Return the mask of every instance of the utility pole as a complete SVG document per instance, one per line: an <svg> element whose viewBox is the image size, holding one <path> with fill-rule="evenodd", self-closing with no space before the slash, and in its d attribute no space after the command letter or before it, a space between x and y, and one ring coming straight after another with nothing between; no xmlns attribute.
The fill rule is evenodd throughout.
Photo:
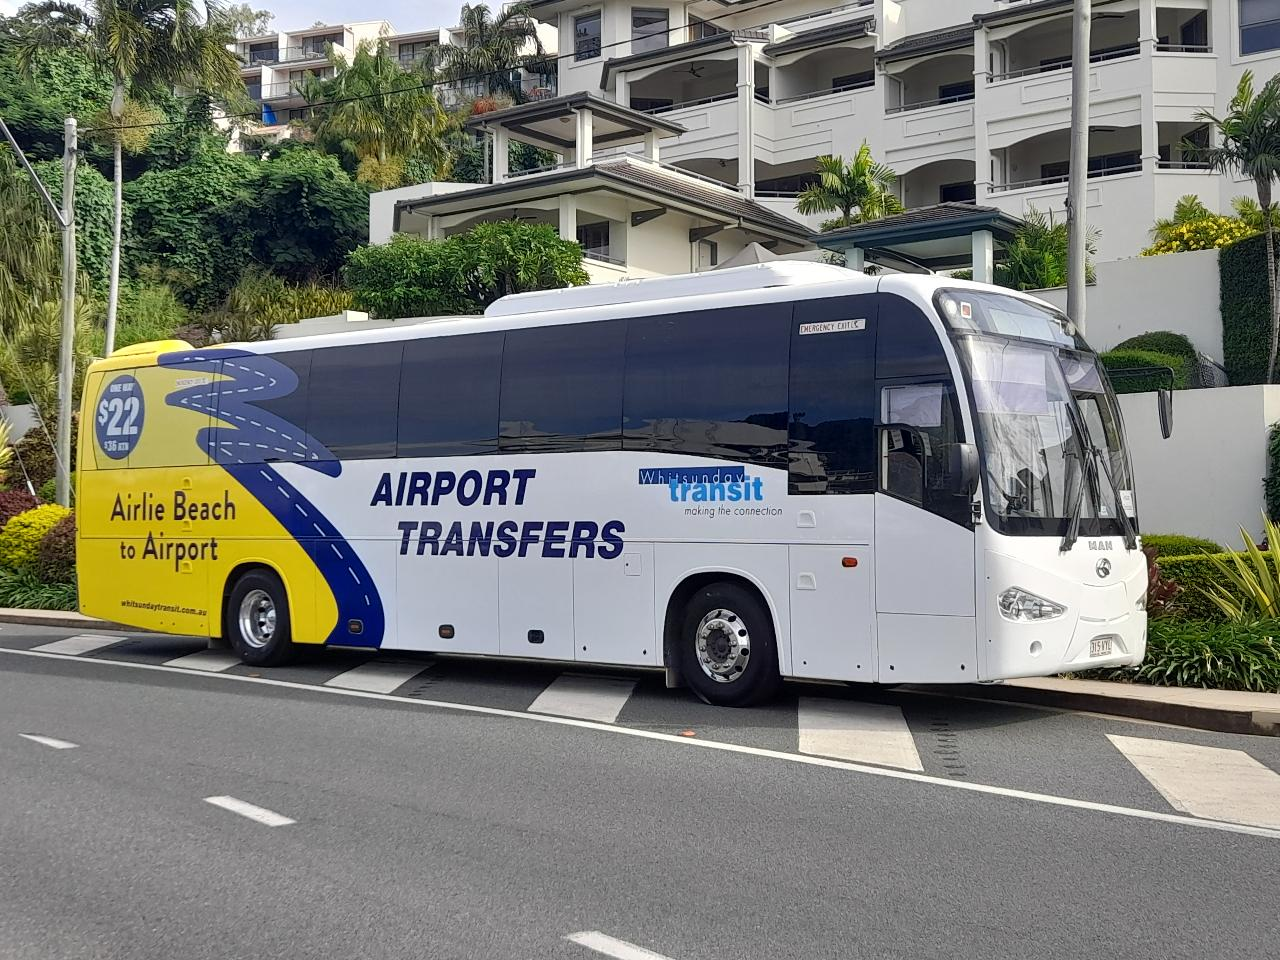
<svg viewBox="0 0 1280 960"><path fill-rule="evenodd" d="M74 208L74 187L77 146L77 120L68 117L64 122L63 192L61 210L53 201L45 186L33 169L4 121L0 118L0 132L9 143L23 168L58 223L62 234L62 324L60 345L58 389L59 403L55 452L56 500L63 506L70 506L71 421L74 380L74 317L76 282L76 260ZM43 419L48 411L37 411Z"/></svg>
<svg viewBox="0 0 1280 960"><path fill-rule="evenodd" d="M1069 239L1067 274L1067 313L1082 335L1086 329L1086 272L1087 194L1089 144L1089 116L1091 0L1074 0L1072 60L1071 132L1067 208Z"/></svg>
<svg viewBox="0 0 1280 960"><path fill-rule="evenodd" d="M73 412L75 307L77 265L74 204L74 191L78 144L77 120L69 117L64 122L63 186L60 222L62 227L62 307L58 389L59 409L57 424L56 499L63 506L70 506L71 426Z"/></svg>

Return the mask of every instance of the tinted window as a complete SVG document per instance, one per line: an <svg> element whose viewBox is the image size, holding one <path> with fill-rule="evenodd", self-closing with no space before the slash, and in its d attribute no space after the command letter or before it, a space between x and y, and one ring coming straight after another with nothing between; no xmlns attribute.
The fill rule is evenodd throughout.
<svg viewBox="0 0 1280 960"><path fill-rule="evenodd" d="M891 425L882 431L882 490L960 524L971 523L970 497L956 493L958 486L951 474L953 446L964 439L954 387L949 379L945 381L920 381L882 386L880 397L880 423Z"/></svg>
<svg viewBox="0 0 1280 960"><path fill-rule="evenodd" d="M245 462L305 460L309 455L304 436L308 427L307 408L312 351L294 351L223 359L223 379L218 387L220 412L214 439L226 456Z"/></svg>
<svg viewBox="0 0 1280 960"><path fill-rule="evenodd" d="M879 379L950 373L940 338L928 316L916 306L903 298L891 295L880 295L876 353L876 372Z"/></svg>
<svg viewBox="0 0 1280 960"><path fill-rule="evenodd" d="M791 341L789 487L792 494L838 494L874 492L876 457L874 440L876 299L874 295L797 303Z"/></svg>
<svg viewBox="0 0 1280 960"><path fill-rule="evenodd" d="M780 467L785 463L790 305L762 305L753 307L683 313L665 317L631 320L627 344L627 365L624 410L624 449L653 450L736 460Z"/></svg>
<svg viewBox="0 0 1280 960"><path fill-rule="evenodd" d="M512 452L546 452L619 449L621 440L622 371L625 325L621 320L515 330L507 333L503 359L500 416L500 450Z"/></svg>
<svg viewBox="0 0 1280 960"><path fill-rule="evenodd" d="M473 335L427 338L405 343L400 389L398 451L399 457L459 456L491 453L497 450L498 402L503 333L489 333Z"/></svg>
<svg viewBox="0 0 1280 960"><path fill-rule="evenodd" d="M308 414L309 433L337 459L351 459L391 457L396 456L396 425L402 344L397 342L326 348L315 351L312 359Z"/></svg>

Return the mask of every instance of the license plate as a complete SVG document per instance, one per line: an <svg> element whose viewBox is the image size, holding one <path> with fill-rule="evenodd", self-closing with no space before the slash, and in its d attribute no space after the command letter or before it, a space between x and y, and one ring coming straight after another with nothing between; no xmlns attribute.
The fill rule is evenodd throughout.
<svg viewBox="0 0 1280 960"><path fill-rule="evenodd" d="M1090 657L1093 658L1111 656L1113 647L1113 639L1109 637L1099 638L1090 640Z"/></svg>

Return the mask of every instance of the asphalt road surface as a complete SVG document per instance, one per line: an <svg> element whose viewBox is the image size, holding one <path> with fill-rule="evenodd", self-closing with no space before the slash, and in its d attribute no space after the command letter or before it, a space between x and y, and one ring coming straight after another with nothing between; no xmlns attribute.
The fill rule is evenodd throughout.
<svg viewBox="0 0 1280 960"><path fill-rule="evenodd" d="M909 693L817 685L790 685L778 703L748 712L708 708L646 673L576 671L557 666L323 652L278 671L248 669L193 639L4 626L0 630L0 958L118 958L167 960L301 958L563 958L567 960L773 960L777 958L1257 958L1275 955L1280 878L1280 739L1213 734L1129 721Z"/></svg>

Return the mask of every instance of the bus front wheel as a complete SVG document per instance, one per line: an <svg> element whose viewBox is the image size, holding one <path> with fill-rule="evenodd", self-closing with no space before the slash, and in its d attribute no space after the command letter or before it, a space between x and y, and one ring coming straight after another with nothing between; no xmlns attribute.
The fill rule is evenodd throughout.
<svg viewBox="0 0 1280 960"><path fill-rule="evenodd" d="M244 663L255 666L275 666L287 662L294 653L287 600L283 585L275 574L266 570L252 570L239 578L230 592L224 617L225 631L229 644Z"/></svg>
<svg viewBox="0 0 1280 960"><path fill-rule="evenodd" d="M710 704L735 707L752 705L767 700L776 693L780 680L777 663L776 640L771 617L764 603L754 591L735 583L722 582L711 584L696 591L687 604L679 649L683 678L699 698Z"/></svg>

